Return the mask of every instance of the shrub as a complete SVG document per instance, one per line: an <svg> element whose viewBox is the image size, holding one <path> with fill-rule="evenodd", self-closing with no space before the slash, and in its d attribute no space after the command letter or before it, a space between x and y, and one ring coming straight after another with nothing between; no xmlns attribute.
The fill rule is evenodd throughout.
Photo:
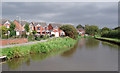
<svg viewBox="0 0 120 73"><path fill-rule="evenodd" d="M47 36L44 36L43 38L44 40L47 39Z"/></svg>
<svg viewBox="0 0 120 73"><path fill-rule="evenodd" d="M40 41L40 36L35 36L35 40Z"/></svg>
<svg viewBox="0 0 120 73"><path fill-rule="evenodd" d="M103 37L112 38L116 38L120 39L120 31L116 30L110 30L112 31L102 33L101 37L102 36Z"/></svg>
<svg viewBox="0 0 120 73"><path fill-rule="evenodd" d="M47 35L47 39L48 38L51 36Z"/></svg>
<svg viewBox="0 0 120 73"><path fill-rule="evenodd" d="M40 35L40 38L43 38L44 36L45 35Z"/></svg>
<svg viewBox="0 0 120 73"><path fill-rule="evenodd" d="M23 32L21 36L23 37L21 38L27 38L26 32Z"/></svg>
<svg viewBox="0 0 120 73"><path fill-rule="evenodd" d="M35 39L36 38L32 35L29 35L28 37L28 41L34 41Z"/></svg>
<svg viewBox="0 0 120 73"><path fill-rule="evenodd" d="M52 34L52 37L56 36L54 35L56 34Z"/></svg>
<svg viewBox="0 0 120 73"><path fill-rule="evenodd" d="M4 39L8 39L10 37L7 35L1 35L1 38Z"/></svg>

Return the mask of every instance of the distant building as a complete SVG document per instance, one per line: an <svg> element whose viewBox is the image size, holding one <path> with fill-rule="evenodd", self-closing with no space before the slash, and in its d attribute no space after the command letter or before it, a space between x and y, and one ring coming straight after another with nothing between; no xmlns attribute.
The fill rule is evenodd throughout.
<svg viewBox="0 0 120 73"><path fill-rule="evenodd" d="M77 30L79 34L79 35L84 36L85 34L85 30L82 28L81 28L77 29Z"/></svg>

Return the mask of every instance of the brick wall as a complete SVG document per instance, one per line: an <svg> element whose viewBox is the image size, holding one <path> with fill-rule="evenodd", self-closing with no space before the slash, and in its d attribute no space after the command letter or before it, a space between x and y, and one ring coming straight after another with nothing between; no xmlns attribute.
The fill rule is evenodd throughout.
<svg viewBox="0 0 120 73"><path fill-rule="evenodd" d="M20 43L24 43L28 42L28 39L24 38L22 39L12 39L0 40L0 46L3 45L16 44Z"/></svg>

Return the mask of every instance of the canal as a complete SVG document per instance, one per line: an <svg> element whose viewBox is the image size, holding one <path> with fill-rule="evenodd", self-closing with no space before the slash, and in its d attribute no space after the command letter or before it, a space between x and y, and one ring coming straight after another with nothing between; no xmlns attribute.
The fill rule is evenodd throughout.
<svg viewBox="0 0 120 73"><path fill-rule="evenodd" d="M79 40L75 46L69 50L65 51L59 51L53 52L46 54L33 54L27 57L15 59L9 60L11 61L6 61L6 63L2 65L3 72L4 71L117 71L118 69L118 46L116 45L105 42L90 38L85 38L87 39L82 38L84 39Z"/></svg>

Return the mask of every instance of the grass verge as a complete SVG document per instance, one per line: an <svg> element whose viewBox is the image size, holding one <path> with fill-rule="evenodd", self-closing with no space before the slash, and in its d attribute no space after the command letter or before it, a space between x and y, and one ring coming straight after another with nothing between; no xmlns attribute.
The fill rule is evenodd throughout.
<svg viewBox="0 0 120 73"><path fill-rule="evenodd" d="M63 37L65 38L55 38L46 42L39 43L31 45L19 46L4 48L2 50L2 55L6 55L8 59L17 58L26 56L30 54L37 53L48 53L54 50L54 51L60 49L62 49L60 50L68 48L73 47L77 40L75 40L71 38Z"/></svg>
<svg viewBox="0 0 120 73"><path fill-rule="evenodd" d="M94 38L98 39L109 42L114 43L120 45L120 39L114 38L109 38L97 36Z"/></svg>

